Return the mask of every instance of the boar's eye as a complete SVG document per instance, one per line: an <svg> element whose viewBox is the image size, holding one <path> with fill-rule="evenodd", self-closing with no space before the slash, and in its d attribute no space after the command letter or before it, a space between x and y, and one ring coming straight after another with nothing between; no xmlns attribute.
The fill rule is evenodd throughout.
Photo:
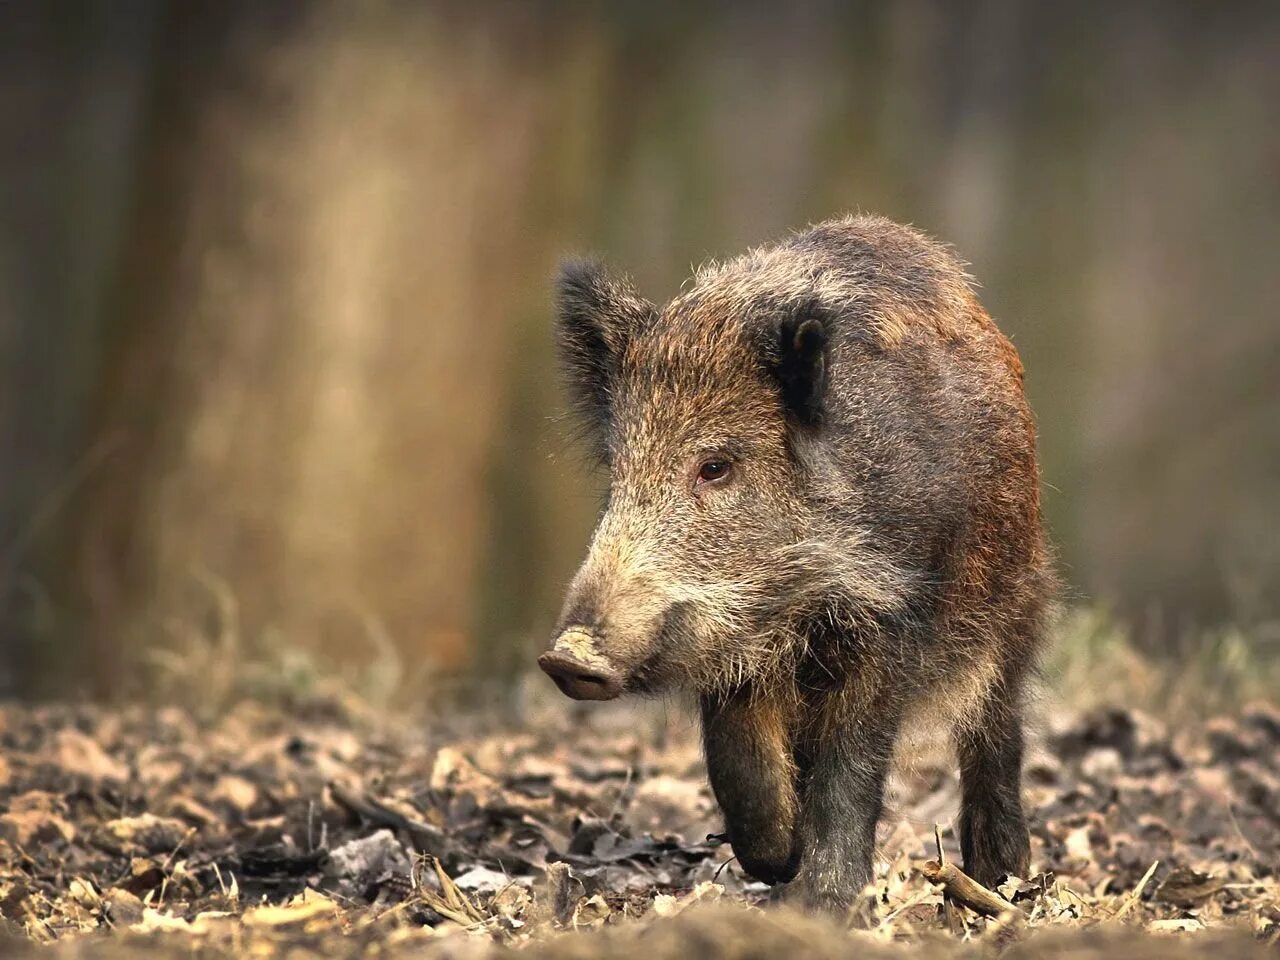
<svg viewBox="0 0 1280 960"><path fill-rule="evenodd" d="M695 481L696 485L715 482L727 478L731 471L731 465L727 460L719 459L709 459L701 464Z"/></svg>

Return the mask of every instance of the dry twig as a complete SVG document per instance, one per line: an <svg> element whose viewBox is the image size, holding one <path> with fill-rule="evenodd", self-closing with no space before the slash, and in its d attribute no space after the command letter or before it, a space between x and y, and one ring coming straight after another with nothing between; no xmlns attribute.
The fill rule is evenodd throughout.
<svg viewBox="0 0 1280 960"><path fill-rule="evenodd" d="M995 917L1013 908L1011 904L970 877L952 863L947 862L942 845L940 827L935 823L934 833L939 859L925 862L920 868L921 874L932 883L942 886L945 899L960 904L984 916Z"/></svg>
<svg viewBox="0 0 1280 960"><path fill-rule="evenodd" d="M417 851L436 858L443 854L447 845L444 833L434 825L407 817L361 791L334 782L329 785L330 793L336 802L374 825L386 827L401 832L407 836Z"/></svg>
<svg viewBox="0 0 1280 960"><path fill-rule="evenodd" d="M1156 859L1148 869L1124 903L1111 919L1116 920L1122 919L1139 901L1143 891L1158 867L1160 861Z"/></svg>
<svg viewBox="0 0 1280 960"><path fill-rule="evenodd" d="M971 878L953 864L930 860L921 865L920 872L929 881L942 887L946 897L982 915L994 917L1012 908L1012 904Z"/></svg>

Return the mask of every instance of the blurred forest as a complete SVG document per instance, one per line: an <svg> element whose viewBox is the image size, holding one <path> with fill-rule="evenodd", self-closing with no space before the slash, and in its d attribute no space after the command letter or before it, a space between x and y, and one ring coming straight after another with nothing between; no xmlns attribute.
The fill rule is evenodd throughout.
<svg viewBox="0 0 1280 960"><path fill-rule="evenodd" d="M1280 607L1280 13L1275 3L826 2L805 4L256 2L250 0L15 2L0 9L0 693L115 692L128 687L141 654L191 643L297 648L350 665L390 659L409 678L472 668L510 675L544 639L596 513L600 485L567 443L549 333L548 281L560 256L592 250L632 272L645 294L664 300L704 256L723 256L842 211L864 209L913 223L955 244L982 283L985 303L1022 351L1041 428L1046 508L1075 598L1112 608L1150 650L1181 651L1197 629L1230 622L1272 643Z"/></svg>

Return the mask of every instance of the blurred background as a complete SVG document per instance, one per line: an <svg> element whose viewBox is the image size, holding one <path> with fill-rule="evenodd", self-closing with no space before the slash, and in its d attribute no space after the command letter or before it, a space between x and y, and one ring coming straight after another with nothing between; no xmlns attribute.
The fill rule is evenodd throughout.
<svg viewBox="0 0 1280 960"><path fill-rule="evenodd" d="M0 4L0 691L18 695L118 694L146 686L156 665L196 672L228 659L292 654L401 686L452 675L514 676L545 640L596 513L600 485L569 444L551 349L548 280L562 255L593 251L631 272L645 295L664 301L703 257L725 256L839 212L862 209L910 222L956 245L982 284L985 303L1022 352L1041 433L1046 509L1075 607L1099 611L1147 654L1177 664L1225 629L1260 660L1280 653L1280 9L1273 3L818 2L797 4L264 2L247 0L13 2Z"/></svg>

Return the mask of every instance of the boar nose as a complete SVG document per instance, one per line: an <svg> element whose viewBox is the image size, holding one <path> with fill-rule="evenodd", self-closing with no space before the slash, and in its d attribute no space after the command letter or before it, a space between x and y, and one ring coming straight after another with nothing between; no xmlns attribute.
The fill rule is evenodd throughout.
<svg viewBox="0 0 1280 960"><path fill-rule="evenodd" d="M567 653L553 650L542 654L538 660L539 667L554 680L561 691L571 698L579 700L609 700L617 698L622 692L621 678L615 671L600 664L588 664Z"/></svg>
<svg viewBox="0 0 1280 960"><path fill-rule="evenodd" d="M571 698L581 700L610 700L618 697L622 691L622 683L620 674L599 656L592 656L588 659L569 649L562 639L555 648L541 655L538 659L539 667L553 679L561 691Z"/></svg>

